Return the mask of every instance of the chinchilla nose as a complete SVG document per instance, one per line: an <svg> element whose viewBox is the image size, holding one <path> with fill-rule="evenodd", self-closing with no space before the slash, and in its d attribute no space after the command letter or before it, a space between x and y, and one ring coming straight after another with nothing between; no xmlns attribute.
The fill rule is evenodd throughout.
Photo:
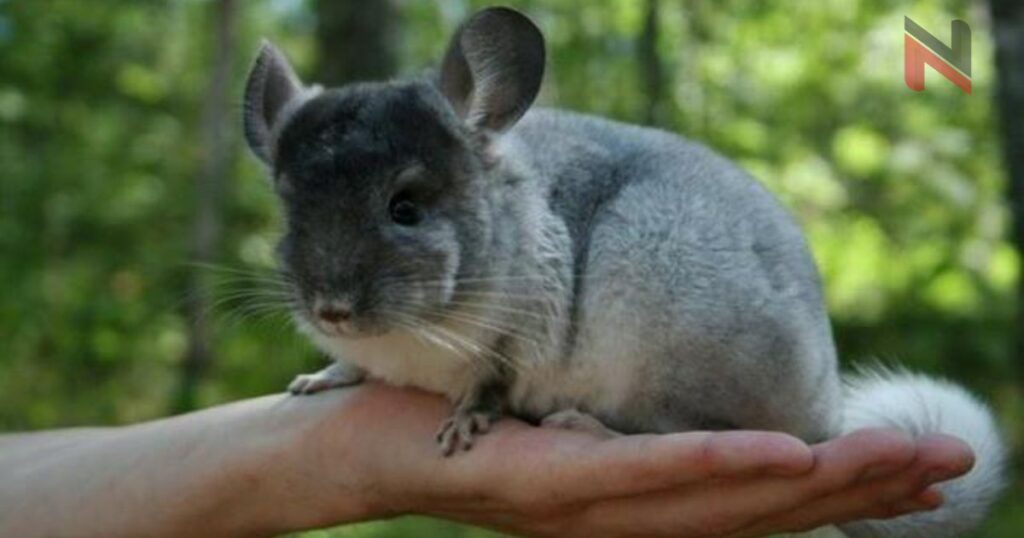
<svg viewBox="0 0 1024 538"><path fill-rule="evenodd" d="M320 319L326 322L334 324L344 322L350 319L352 314L351 307L346 303L332 301L318 306L317 310L317 314Z"/></svg>

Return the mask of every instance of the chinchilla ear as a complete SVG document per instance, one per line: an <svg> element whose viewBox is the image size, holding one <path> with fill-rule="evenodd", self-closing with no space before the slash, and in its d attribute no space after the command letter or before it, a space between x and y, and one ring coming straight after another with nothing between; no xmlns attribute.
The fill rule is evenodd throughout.
<svg viewBox="0 0 1024 538"><path fill-rule="evenodd" d="M452 39L442 64L440 76L440 88L457 113L472 129L499 132L511 127L528 109L539 91L545 65L545 44L541 32L526 16L512 9L496 7L477 12L461 26Z"/></svg>
<svg viewBox="0 0 1024 538"><path fill-rule="evenodd" d="M255 61L250 71L245 88L244 103L244 130L246 139L253 153L266 163L270 164L273 158L273 142L274 130L284 117L286 110L293 110L317 88L304 88L291 65L283 54L269 41L263 40Z"/></svg>

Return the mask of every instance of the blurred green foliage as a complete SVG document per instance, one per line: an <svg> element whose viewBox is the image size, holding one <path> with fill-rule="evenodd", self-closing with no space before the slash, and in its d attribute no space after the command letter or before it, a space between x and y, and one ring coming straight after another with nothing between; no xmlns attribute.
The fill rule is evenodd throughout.
<svg viewBox="0 0 1024 538"><path fill-rule="evenodd" d="M656 43L665 91L655 103L645 89L636 51L646 3L629 0L520 0L507 3L529 12L548 35L550 62L542 102L636 122L650 110L657 125L703 141L742 163L783 200L805 226L822 269L841 353L851 359L880 357L960 380L995 404L1020 463L1024 419L1024 394L1009 350L1020 256L1006 239L1008 220L994 104L992 50L985 5L965 0L662 1ZM7 430L135 421L167 414L179 379L188 326L182 307L191 265L188 246L201 146L199 117L213 53L209 3L200 0L150 1L0 0L0 280L10 284L0 296L0 426ZM293 374L319 366L318 356L291 330L282 314L264 315L236 304L250 278L225 269L210 269L218 303L201 322L213 326L215 359L200 388L203 406L282 389ZM245 269L269 267L280 219L257 162L246 155L233 161L219 266ZM951 17L965 18L974 30L974 95L968 96L931 71L926 92L911 93L902 82L902 18L906 14L944 40ZM251 0L240 4L239 55L248 59L261 35L274 39L308 73L313 72L315 11L303 0ZM462 18L485 2L404 0L400 4L400 64L406 73L425 68L442 53L446 38ZM305 536L488 536L485 532L417 518L314 533ZM1024 526L1024 505L1019 474L1011 493L979 537L1015 537ZM243 60L234 67L235 95L239 95L247 66ZM231 131L240 154L243 148L238 120Z"/></svg>

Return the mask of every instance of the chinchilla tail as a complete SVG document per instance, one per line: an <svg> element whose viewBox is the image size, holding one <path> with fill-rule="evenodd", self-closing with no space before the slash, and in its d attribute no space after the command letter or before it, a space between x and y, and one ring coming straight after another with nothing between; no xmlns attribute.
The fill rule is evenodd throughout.
<svg viewBox="0 0 1024 538"><path fill-rule="evenodd" d="M1004 486L1006 451L992 413L983 403L960 387L945 381L903 371L877 367L857 372L844 380L845 390L842 428L844 433L867 427L894 427L915 435L942 433L955 436L967 442L975 452L975 465L968 474L940 485L945 501L939 509L885 520L866 520L840 525L841 530L850 538L899 537L919 537L938 538L960 536L979 525Z"/></svg>

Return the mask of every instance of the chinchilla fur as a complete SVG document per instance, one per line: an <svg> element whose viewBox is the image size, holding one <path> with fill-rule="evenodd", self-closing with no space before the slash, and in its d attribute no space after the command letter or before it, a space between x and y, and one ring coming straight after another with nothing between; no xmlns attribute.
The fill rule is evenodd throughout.
<svg viewBox="0 0 1024 538"><path fill-rule="evenodd" d="M567 409L592 416L610 428L627 433L736 428L778 430L815 442L864 426L897 426L915 434L942 432L963 437L977 453L977 466L967 475L942 486L948 502L939 511L843 527L853 536L954 536L976 525L1000 488L1005 452L988 408L956 386L907 373L878 371L841 381L819 276L799 226L763 187L729 161L701 145L666 132L553 109L531 108L543 75L545 55L542 35L526 17L512 10L491 7L474 15L457 32L437 73L428 77L327 89L303 86L282 54L265 42L246 85L245 132L253 151L266 163L288 220L279 255L296 295L296 323L336 362L322 372L298 377L290 389L299 394L359 382L366 374L393 384L416 386L447 395L456 406L438 436L446 454L465 447L502 412L537 421Z"/></svg>

